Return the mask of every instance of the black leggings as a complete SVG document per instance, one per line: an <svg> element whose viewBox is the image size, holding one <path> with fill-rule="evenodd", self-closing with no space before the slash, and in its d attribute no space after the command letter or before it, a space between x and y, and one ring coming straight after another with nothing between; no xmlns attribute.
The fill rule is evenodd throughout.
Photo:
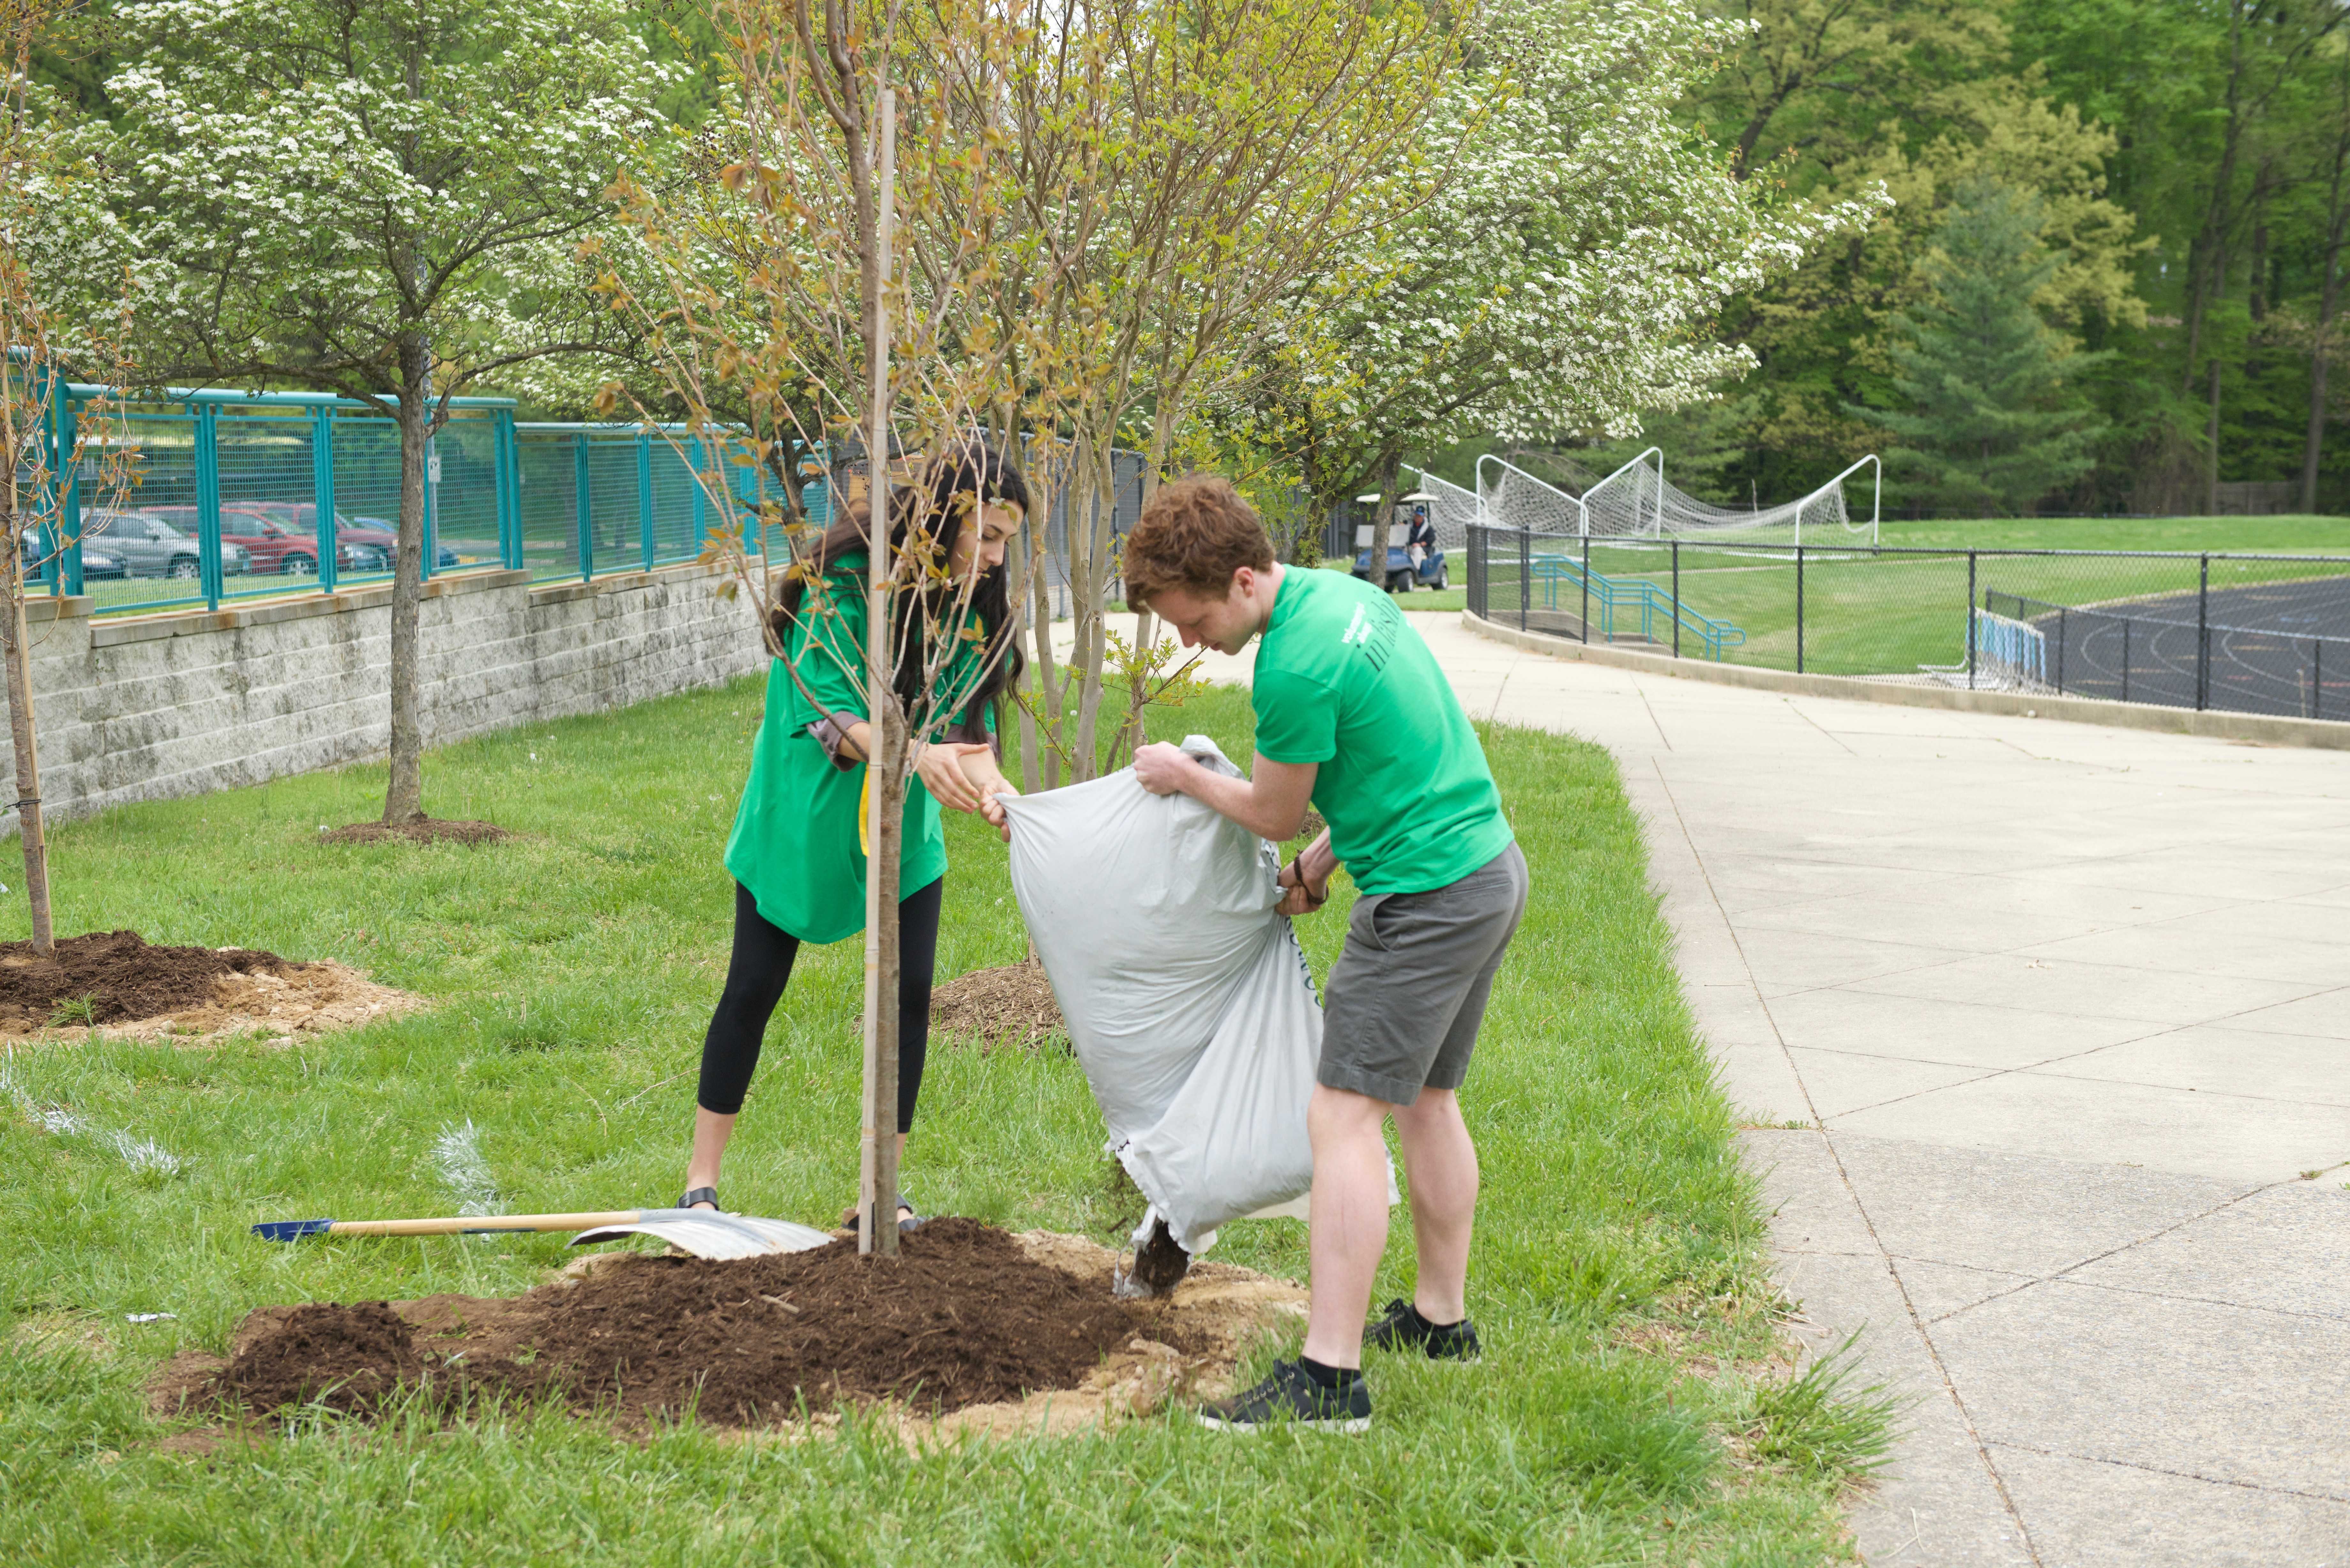
<svg viewBox="0 0 2350 1568"><path fill-rule="evenodd" d="M800 940L763 918L751 893L737 883L733 954L723 990L705 1038L697 1097L701 1108L723 1116L738 1114L760 1054L764 1030L785 989ZM900 950L898 1128L910 1132L925 1061L943 883L942 877L900 900L899 909Z"/></svg>

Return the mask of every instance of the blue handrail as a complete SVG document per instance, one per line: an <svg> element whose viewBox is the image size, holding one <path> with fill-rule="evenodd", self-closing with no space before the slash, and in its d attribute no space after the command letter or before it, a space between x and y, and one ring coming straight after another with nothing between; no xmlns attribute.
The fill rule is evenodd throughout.
<svg viewBox="0 0 2350 1568"><path fill-rule="evenodd" d="M1703 615L1658 585L1644 578L1610 577L1590 570L1575 556L1548 554L1533 556L1528 566L1534 578L1543 584L1544 608L1556 609L1561 584L1586 597L1596 612L1589 618L1604 640L1616 641L1617 609L1638 610L1639 639L1659 644L1671 640L1669 634L1659 637L1659 623L1669 629L1677 619L1683 630L1697 637L1705 658L1721 662L1727 649L1743 645L1747 639L1743 629L1731 623Z"/></svg>

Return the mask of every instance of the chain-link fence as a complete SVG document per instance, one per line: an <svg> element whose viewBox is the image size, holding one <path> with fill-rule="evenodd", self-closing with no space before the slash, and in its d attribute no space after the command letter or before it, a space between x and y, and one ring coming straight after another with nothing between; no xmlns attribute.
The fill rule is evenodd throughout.
<svg viewBox="0 0 2350 1568"><path fill-rule="evenodd" d="M1879 680L2106 698L2161 705L2350 720L2350 556L1888 548L1617 540L1479 526L1468 529L1467 607L1486 620L1585 641L1611 642L1687 658Z"/></svg>

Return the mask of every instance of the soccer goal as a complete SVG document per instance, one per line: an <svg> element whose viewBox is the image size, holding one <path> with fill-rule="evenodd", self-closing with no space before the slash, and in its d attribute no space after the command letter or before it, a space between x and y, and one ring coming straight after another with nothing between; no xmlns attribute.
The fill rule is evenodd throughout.
<svg viewBox="0 0 2350 1568"><path fill-rule="evenodd" d="M1595 538L1679 540L1783 545L1876 544L1881 503L1881 462L1870 453L1804 497L1766 509L1722 507L1695 499L1666 481L1661 449L1651 447L1575 496L1493 454L1480 458L1476 471L1478 512L1485 524L1547 534L1568 534ZM1847 505L1845 483L1865 468L1872 471L1871 504L1864 519Z"/></svg>

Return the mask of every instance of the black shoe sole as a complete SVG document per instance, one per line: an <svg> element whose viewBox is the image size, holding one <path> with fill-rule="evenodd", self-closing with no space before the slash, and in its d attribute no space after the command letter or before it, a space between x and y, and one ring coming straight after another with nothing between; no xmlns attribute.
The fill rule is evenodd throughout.
<svg viewBox="0 0 2350 1568"><path fill-rule="evenodd" d="M1332 1435L1357 1435L1367 1432L1370 1428L1372 1419L1369 1416L1326 1418L1286 1417L1263 1422L1232 1421L1201 1411L1197 1418L1203 1427L1213 1430L1250 1432L1278 1427L1291 1427Z"/></svg>

